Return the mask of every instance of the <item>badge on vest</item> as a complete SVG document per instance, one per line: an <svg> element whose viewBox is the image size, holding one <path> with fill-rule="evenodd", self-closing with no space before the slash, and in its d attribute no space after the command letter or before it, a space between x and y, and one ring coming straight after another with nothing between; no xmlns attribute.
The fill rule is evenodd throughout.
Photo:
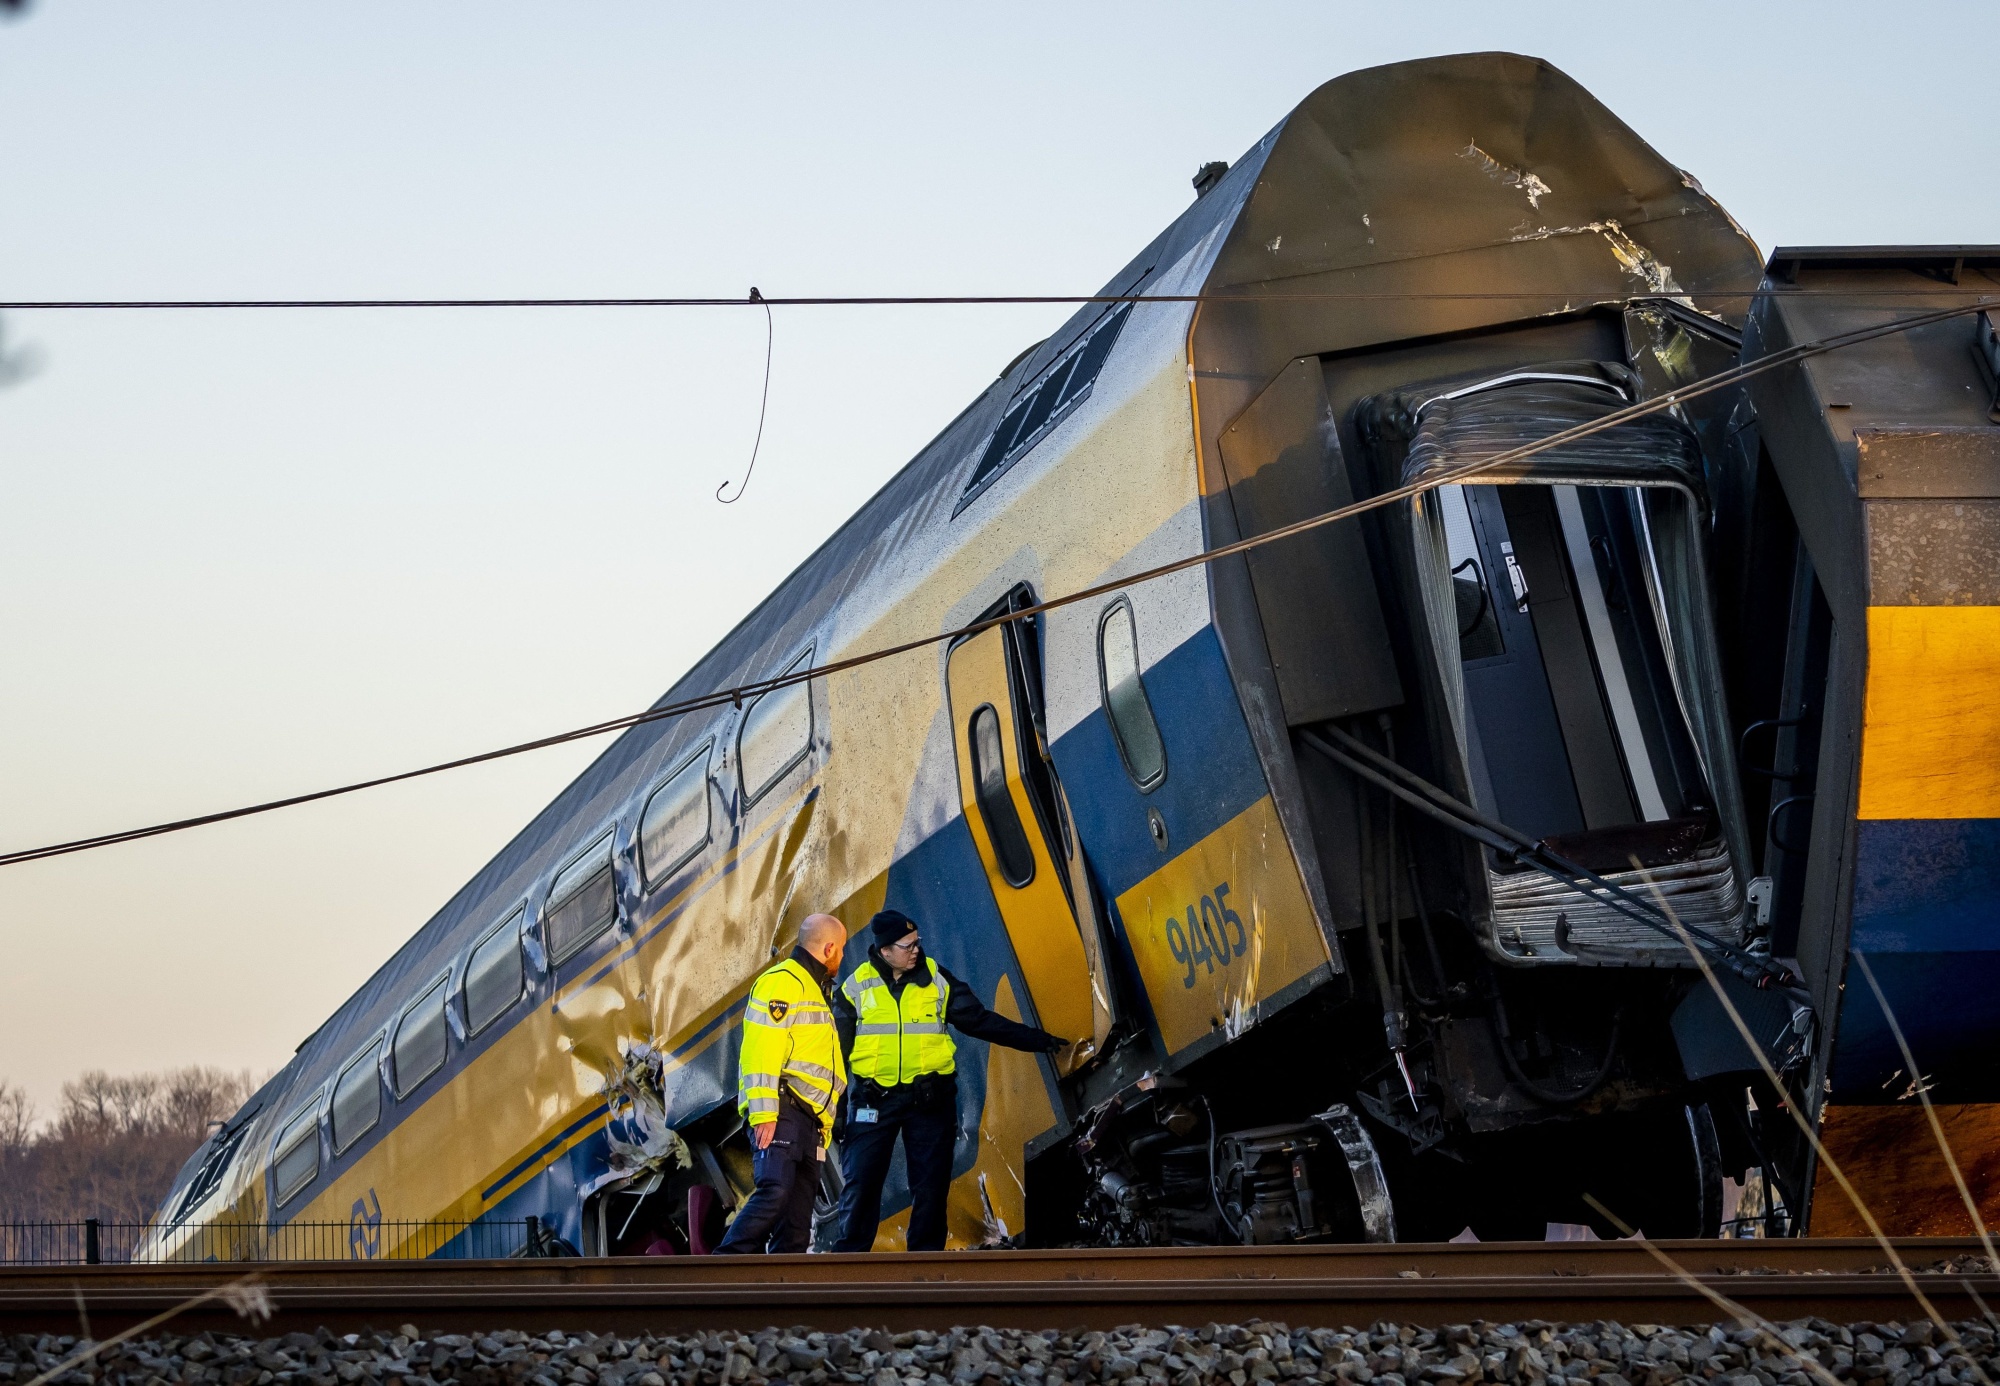
<svg viewBox="0 0 2000 1386"><path fill-rule="evenodd" d="M879 1111L871 1107L856 1107L852 1113L853 1121L858 1124L870 1124L877 1123L879 1119Z"/></svg>
<svg viewBox="0 0 2000 1386"><path fill-rule="evenodd" d="M781 1000L773 1000L767 1003L768 1012L774 1021L782 1021L789 1008L789 1003Z"/></svg>

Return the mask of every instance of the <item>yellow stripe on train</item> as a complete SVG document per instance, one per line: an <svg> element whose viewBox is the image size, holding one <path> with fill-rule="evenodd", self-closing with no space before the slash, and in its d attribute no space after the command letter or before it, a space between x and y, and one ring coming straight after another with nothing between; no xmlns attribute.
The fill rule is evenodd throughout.
<svg viewBox="0 0 2000 1386"><path fill-rule="evenodd" d="M1117 898L1118 908L1169 1056L1217 1031L1232 1033L1253 1018L1255 1006L1329 961L1329 951L1304 897L1298 869L1271 798L1267 795Z"/></svg>
<svg viewBox="0 0 2000 1386"><path fill-rule="evenodd" d="M2000 817L2000 606L1881 606L1868 609L1869 656L1858 817L1862 819L1951 819Z"/></svg>

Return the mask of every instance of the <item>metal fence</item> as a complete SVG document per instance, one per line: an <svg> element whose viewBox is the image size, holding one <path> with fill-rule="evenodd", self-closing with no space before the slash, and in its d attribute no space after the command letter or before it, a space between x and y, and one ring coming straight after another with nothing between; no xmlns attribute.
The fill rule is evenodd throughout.
<svg viewBox="0 0 2000 1386"><path fill-rule="evenodd" d="M99 1221L0 1223L0 1265L163 1264L217 1262L345 1261L395 1259L496 1259L561 1254L568 1251L537 1218L511 1221L433 1222L352 1221L340 1223L294 1222L278 1225L221 1223L190 1225L162 1233L153 1225Z"/></svg>

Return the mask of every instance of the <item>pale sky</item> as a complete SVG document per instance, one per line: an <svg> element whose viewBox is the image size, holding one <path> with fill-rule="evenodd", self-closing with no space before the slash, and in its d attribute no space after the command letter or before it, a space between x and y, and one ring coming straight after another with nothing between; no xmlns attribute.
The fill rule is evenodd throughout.
<svg viewBox="0 0 2000 1386"><path fill-rule="evenodd" d="M1237 156L1318 83L1348 70L1433 53L1502 48L1549 58L1716 194L1760 244L2000 241L1988 5L1029 4L965 6L41 2L0 29L0 298L451 296L1090 293L1187 204L1198 165ZM746 462L762 375L763 316L740 310L4 314L5 344L39 369L0 393L0 848L18 848L287 794L512 742L645 706L1066 309L780 309L765 451L743 503L719 507L713 491ZM269 1071L591 756L591 744L222 827L0 871L0 925L9 953L0 1070L48 1109L66 1077L196 1063Z"/></svg>

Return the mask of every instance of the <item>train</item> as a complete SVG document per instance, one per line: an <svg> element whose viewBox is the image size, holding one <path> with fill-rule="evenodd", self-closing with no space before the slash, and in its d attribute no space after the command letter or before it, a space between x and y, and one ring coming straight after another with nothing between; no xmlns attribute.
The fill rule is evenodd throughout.
<svg viewBox="0 0 2000 1386"><path fill-rule="evenodd" d="M747 989L815 911L860 930L884 906L920 921L927 949L994 1009L1072 1041L1047 1057L959 1042L960 1137L948 1210L953 1247L1202 1245L1846 1231L1852 1219L1794 1113L1833 1156L1895 1189L1892 1229L1941 1230L1963 1216L1941 1162L1920 1158L1923 1087L1968 1141L2000 1135L1992 1078L2000 759L1997 352L1991 320L1969 313L1811 360L1785 354L1834 332L2000 291L2000 252L1968 248L1760 251L1714 199L1563 72L1533 57L1481 52L1355 71L1320 86L1235 163L1203 165L1189 206L1050 337L1030 347L659 701L711 705L630 727L424 924L187 1163L148 1232L152 1254L228 1258L290 1226L348 1226L353 1256L479 1255L481 1227L529 1227L518 1254L700 1254L750 1188L735 1069ZM1885 1013L1849 973L1866 956L1925 1068L1909 1073ZM901 1248L909 1200L897 1165L875 1249ZM822 1184L820 1240L839 1194L836 1160ZM1337 524L1300 522L1387 497Z"/></svg>

